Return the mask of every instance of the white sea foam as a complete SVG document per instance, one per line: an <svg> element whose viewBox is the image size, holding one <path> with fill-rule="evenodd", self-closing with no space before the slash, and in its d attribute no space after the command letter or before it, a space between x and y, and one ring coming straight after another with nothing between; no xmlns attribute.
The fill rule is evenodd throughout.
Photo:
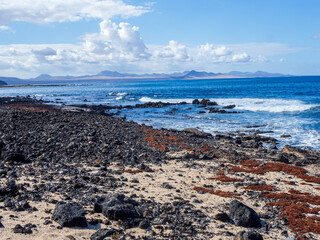
<svg viewBox="0 0 320 240"><path fill-rule="evenodd" d="M156 99L147 97L143 97L138 100L141 102L155 102L172 103L178 103L183 102L192 103L193 99Z"/></svg>
<svg viewBox="0 0 320 240"><path fill-rule="evenodd" d="M223 106L232 105L236 105L235 109L240 110L244 110L256 112L272 112L276 113L285 112L299 112L308 110L315 107L318 107L319 105L312 104L308 104L302 101L298 100L273 99L248 98L218 98L214 99L209 99L212 101L216 101L219 105ZM155 102L176 103L183 102L192 103L193 99L156 99L147 97L143 97L138 101L143 102Z"/></svg>
<svg viewBox="0 0 320 240"><path fill-rule="evenodd" d="M305 111L318 106L314 104L308 104L302 101L298 100L273 99L248 98L221 99L213 99L220 105L232 105L232 104L236 105L235 109L242 110L246 110L256 112L273 112L277 113L284 112L296 112Z"/></svg>

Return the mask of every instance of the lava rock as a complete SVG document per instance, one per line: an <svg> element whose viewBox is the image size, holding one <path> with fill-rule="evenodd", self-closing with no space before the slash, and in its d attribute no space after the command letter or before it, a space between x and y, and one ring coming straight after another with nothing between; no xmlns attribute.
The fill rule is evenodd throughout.
<svg viewBox="0 0 320 240"><path fill-rule="evenodd" d="M131 218L136 218L140 217L140 216L136 208L138 204L137 203L137 202L131 199L125 199L125 196L122 194L110 194L103 197L98 198L94 206L94 212L103 213L108 219L113 220L117 220Z"/></svg>
<svg viewBox="0 0 320 240"><path fill-rule="evenodd" d="M84 215L85 215L85 211L83 207L77 203L73 202L67 203L62 202L58 202L55 207L53 215L52 214L52 219L57 222L63 227L87 227L87 221Z"/></svg>
<svg viewBox="0 0 320 240"><path fill-rule="evenodd" d="M263 239L262 235L254 231L247 232L243 231L240 232L235 236L235 240L263 240Z"/></svg>
<svg viewBox="0 0 320 240"><path fill-rule="evenodd" d="M13 197L17 195L18 193L18 188L15 182L16 181L10 180L12 181L8 181L5 186L1 186L0 191L0 196L4 196Z"/></svg>
<svg viewBox="0 0 320 240"><path fill-rule="evenodd" d="M215 215L215 219L223 222L227 222L231 220L228 215L229 214L223 213L219 213Z"/></svg>
<svg viewBox="0 0 320 240"><path fill-rule="evenodd" d="M225 109L232 109L236 107L236 105L228 105L223 107Z"/></svg>
<svg viewBox="0 0 320 240"><path fill-rule="evenodd" d="M144 229L148 229L150 226L150 224L148 220L146 219L142 220L139 224L139 228Z"/></svg>
<svg viewBox="0 0 320 240"><path fill-rule="evenodd" d="M254 210L240 202L236 200L233 200L230 204L229 209L230 212L229 216L237 226L250 227L261 227L261 224L260 219L256 212Z"/></svg>
<svg viewBox="0 0 320 240"><path fill-rule="evenodd" d="M20 153L16 152L4 152L3 155L4 162L5 161L11 164L15 163L18 164L26 163L30 163L31 161L26 159L24 155Z"/></svg>
<svg viewBox="0 0 320 240"><path fill-rule="evenodd" d="M206 106L214 106L219 105L217 103L213 101L212 103L209 99L202 99L200 102L201 105Z"/></svg>
<svg viewBox="0 0 320 240"><path fill-rule="evenodd" d="M33 233L32 228L36 227L36 226L32 224L28 224L24 226L24 227L19 224L18 224L13 228L13 232L15 233L26 234L31 234Z"/></svg>
<svg viewBox="0 0 320 240"><path fill-rule="evenodd" d="M91 235L90 240L103 240L107 237L111 236L117 233L119 231L117 231L113 229L101 229L95 232L95 233Z"/></svg>

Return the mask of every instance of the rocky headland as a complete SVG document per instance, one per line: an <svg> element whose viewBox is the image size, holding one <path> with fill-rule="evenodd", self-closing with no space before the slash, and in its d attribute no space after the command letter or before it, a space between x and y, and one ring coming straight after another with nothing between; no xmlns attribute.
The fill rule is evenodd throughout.
<svg viewBox="0 0 320 240"><path fill-rule="evenodd" d="M40 101L27 98L0 98L0 239L92 239L231 239L244 240L265 239L320 239L320 152L305 148L299 149L288 145L279 151L276 147L276 139L254 134L219 134L213 135L193 129L178 130L157 129L105 114L108 107L98 106L63 106L47 105ZM228 105L222 110L216 110L214 103L202 102L211 111L230 111L233 107Z"/></svg>

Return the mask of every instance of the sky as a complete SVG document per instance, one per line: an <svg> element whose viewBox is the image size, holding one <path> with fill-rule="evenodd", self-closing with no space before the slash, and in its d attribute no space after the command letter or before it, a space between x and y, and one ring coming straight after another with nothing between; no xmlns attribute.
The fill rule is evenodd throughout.
<svg viewBox="0 0 320 240"><path fill-rule="evenodd" d="M320 75L320 0L314 0L163 0L14 0L0 0L0 76L27 78L35 77L41 74L77 76L96 73L106 70L130 73L168 73L192 70L214 72L247 71L252 72L259 71L275 72L296 75Z"/></svg>

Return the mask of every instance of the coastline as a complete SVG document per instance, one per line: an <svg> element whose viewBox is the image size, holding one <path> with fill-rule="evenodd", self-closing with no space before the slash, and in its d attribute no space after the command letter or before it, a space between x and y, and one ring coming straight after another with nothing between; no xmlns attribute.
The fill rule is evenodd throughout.
<svg viewBox="0 0 320 240"><path fill-rule="evenodd" d="M286 239L296 237L300 239L318 239L320 232L315 226L320 220L319 214L302 208L300 204L307 204L309 208L319 207L320 203L320 152L288 146L281 150L263 148L261 143L273 140L257 135L246 135L235 138L227 134L218 134L214 137L209 134L192 129L182 131L172 130L158 130L121 119L103 115L93 107L82 108L45 105L38 101L12 98L0 102L1 150L2 166L1 170L2 198L0 205L0 220L4 227L0 229L0 239L24 239L28 237L32 239L89 239L99 229L116 229L120 239L125 236L134 239L174 239L179 237L183 239L234 239L239 232L255 230L265 239ZM101 213L94 212L94 204L100 196L115 193L123 194L146 209L137 221L136 218L112 220ZM56 204L60 200L77 202L86 209L86 218L90 225L86 228L62 228L51 218ZM236 225L229 220L223 221L217 215L224 213L229 214L229 203L236 198L255 210L263 222L262 227L252 229ZM281 202L297 210L301 207L301 222L293 222L294 216L284 214L285 207L277 203ZM30 235L12 233L17 224L24 225L30 223L35 224ZM9 179L15 181L16 193L3 189L10 189ZM19 152L24 158L9 159L8 155ZM143 220L149 224L146 231L141 224ZM20 202L27 201L30 207Z"/></svg>

